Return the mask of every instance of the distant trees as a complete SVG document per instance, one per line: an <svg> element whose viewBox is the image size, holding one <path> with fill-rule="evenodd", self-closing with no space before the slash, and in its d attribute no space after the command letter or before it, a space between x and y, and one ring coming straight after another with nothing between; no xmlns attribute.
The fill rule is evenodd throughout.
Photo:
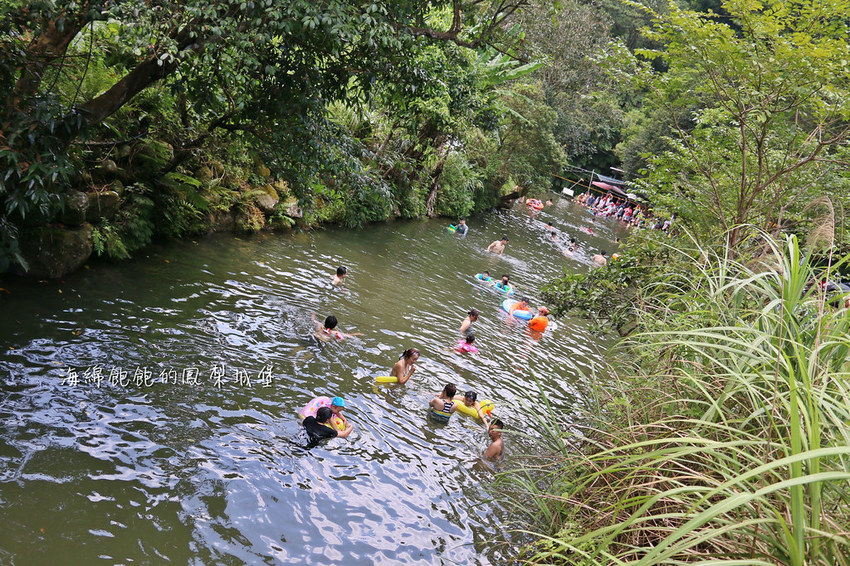
<svg viewBox="0 0 850 566"><path fill-rule="evenodd" d="M649 155L643 183L656 200L705 233L730 230L733 246L745 236L739 226L750 223L776 231L797 217L813 199L824 194L840 201L847 195L848 140L850 136L850 47L845 2L831 0L757 3L744 0L733 0L722 3L730 19L718 22L711 16L677 9L658 17L648 36L663 45L663 50L637 50L646 60L662 59L668 70L660 74L644 64L634 77L649 93L643 106L646 117L663 115L665 145L659 153ZM622 146L623 153L633 152L634 140L648 139L641 132L653 124L632 128L632 139Z"/></svg>

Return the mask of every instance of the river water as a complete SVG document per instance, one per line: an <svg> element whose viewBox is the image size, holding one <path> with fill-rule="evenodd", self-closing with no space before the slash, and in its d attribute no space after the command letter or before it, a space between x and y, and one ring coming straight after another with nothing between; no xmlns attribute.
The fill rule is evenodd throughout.
<svg viewBox="0 0 850 566"><path fill-rule="evenodd" d="M0 280L0 564L258 564L499 564L508 561L521 541L508 531L510 517L494 500L493 477L530 449L535 432L526 414L540 407L542 389L568 422L610 343L589 335L582 320L561 318L540 339L521 324L509 324L499 308L501 297L472 279L475 272L508 273L523 294L536 299L541 284L563 272L589 270L591 256L599 247L612 251L617 224L597 220L594 238L577 230L591 221L585 210L562 200L534 217L523 209L472 218L465 239L446 232L447 220L389 222L354 231L328 229L290 235L217 236L153 247L132 261L115 264L95 263L57 282ZM496 402L496 413L506 424L506 458L494 467L479 458L488 441L481 424L457 413L445 427L426 419L427 401L449 381ZM342 395L354 434L309 449L295 412L315 395ZM373 376L386 374L405 348L421 350L417 371L407 385L377 386ZM364 336L325 344L311 337L310 313L337 315L342 330ZM465 312L474 307L483 313L476 326L478 355L462 355L452 351ZM548 222L581 242L574 258L565 258L550 240L544 223ZM504 257L486 253L486 245L505 234L510 238ZM345 290L328 285L338 264L350 269Z"/></svg>

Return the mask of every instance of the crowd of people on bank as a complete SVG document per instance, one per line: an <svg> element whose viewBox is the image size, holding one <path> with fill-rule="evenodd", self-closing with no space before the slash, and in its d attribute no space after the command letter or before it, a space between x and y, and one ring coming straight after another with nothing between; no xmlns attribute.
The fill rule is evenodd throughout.
<svg viewBox="0 0 850 566"><path fill-rule="evenodd" d="M673 218L659 217L654 217L643 204L633 202L626 199L615 197L610 193L595 195L589 191L577 196L573 201L587 208L596 215L610 218L612 217L628 225L638 228L659 230L672 235Z"/></svg>

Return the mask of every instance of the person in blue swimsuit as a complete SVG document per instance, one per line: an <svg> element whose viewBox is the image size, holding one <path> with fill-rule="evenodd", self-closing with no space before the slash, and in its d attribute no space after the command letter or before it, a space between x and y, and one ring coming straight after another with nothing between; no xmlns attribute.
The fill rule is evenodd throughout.
<svg viewBox="0 0 850 566"><path fill-rule="evenodd" d="M495 287L501 290L506 293L510 293L513 289L509 282L509 275L503 275L501 281L495 283Z"/></svg>

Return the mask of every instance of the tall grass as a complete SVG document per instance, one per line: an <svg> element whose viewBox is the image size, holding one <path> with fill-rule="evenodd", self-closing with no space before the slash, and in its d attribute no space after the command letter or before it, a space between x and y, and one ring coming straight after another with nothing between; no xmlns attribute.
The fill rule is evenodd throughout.
<svg viewBox="0 0 850 566"><path fill-rule="evenodd" d="M543 426L551 456L538 463L504 475L506 502L524 513L528 530L538 538L521 559L529 563L584 564L850 564L850 398L848 388L849 312L831 305L816 282L829 277L835 266L815 267L804 257L794 236L781 243L764 236L752 243L750 261L736 260L726 246L715 252L693 244L670 249L678 259L637 296L641 304L639 330L621 347L628 364L616 367L615 376L595 393L601 409L585 416L580 446L576 436L550 424Z"/></svg>

